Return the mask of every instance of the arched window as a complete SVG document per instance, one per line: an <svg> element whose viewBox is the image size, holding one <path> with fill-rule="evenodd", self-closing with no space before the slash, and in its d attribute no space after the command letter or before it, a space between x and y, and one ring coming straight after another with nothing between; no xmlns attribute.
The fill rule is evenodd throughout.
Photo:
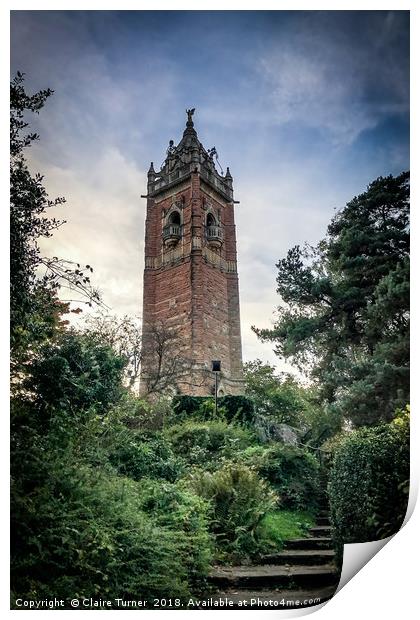
<svg viewBox="0 0 420 620"><path fill-rule="evenodd" d="M181 228L181 216L178 210L174 210L168 216L166 225L164 225L163 230L163 238L164 244L166 248L172 248L178 243L182 236Z"/></svg>
<svg viewBox="0 0 420 620"><path fill-rule="evenodd" d="M212 249L217 250L222 246L223 241L223 237L222 228L216 217L212 212L208 212L206 216L206 237L207 243Z"/></svg>
<svg viewBox="0 0 420 620"><path fill-rule="evenodd" d="M214 215L212 213L208 213L207 215L206 222L207 227L217 225Z"/></svg>
<svg viewBox="0 0 420 620"><path fill-rule="evenodd" d="M170 214L168 223L171 224L179 225L181 224L181 220L180 215L178 211L174 211Z"/></svg>

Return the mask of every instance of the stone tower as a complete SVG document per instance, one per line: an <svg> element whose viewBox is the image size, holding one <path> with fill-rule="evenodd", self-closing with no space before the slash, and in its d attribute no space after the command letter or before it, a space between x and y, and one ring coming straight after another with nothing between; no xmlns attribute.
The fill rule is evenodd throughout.
<svg viewBox="0 0 420 620"><path fill-rule="evenodd" d="M145 261L143 295L143 334L144 350L141 383L144 388L147 381L153 382L158 364L165 365L162 375L166 373L167 386L174 391L194 395L208 395L214 393L214 377L211 371L211 360L221 360L218 394L237 394L242 392L242 364L235 224L234 217L233 181L228 168L224 176L218 172L213 160L217 154L214 148L207 152L198 138L192 118L195 109L187 110L187 120L182 139L177 146L170 140L165 161L157 173L152 163L148 172L146 224L145 229ZM165 346L167 360L159 358L156 348L165 356Z"/></svg>

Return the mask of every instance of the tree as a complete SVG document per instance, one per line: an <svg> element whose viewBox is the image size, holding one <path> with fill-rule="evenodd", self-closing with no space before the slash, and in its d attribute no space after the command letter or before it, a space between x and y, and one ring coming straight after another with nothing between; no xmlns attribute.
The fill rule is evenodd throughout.
<svg viewBox="0 0 420 620"><path fill-rule="evenodd" d="M141 357L141 329L139 319L125 315L122 319L115 315L107 314L103 311L96 314L87 316L84 331L101 342L106 343L114 350L116 354L126 360L125 377L129 388L132 389L137 386L140 377Z"/></svg>
<svg viewBox="0 0 420 620"><path fill-rule="evenodd" d="M57 294L60 288L66 288L76 292L79 298L90 304L99 301L99 293L91 286L89 274L93 271L89 264L85 267L57 257L49 258L41 256L38 240L42 237L51 237L54 231L64 223L47 215L50 208L66 203L64 198L49 199L40 174L31 175L23 153L39 136L35 133L24 133L29 126L25 119L26 112L39 113L46 101L54 92L50 89L42 90L32 95L26 93L24 87L24 76L19 71L11 83L10 94L10 236L11 249L10 262L10 291L12 370L16 374L19 370L22 361L32 354L35 346L51 336L51 327L54 323L58 301Z"/></svg>
<svg viewBox="0 0 420 620"><path fill-rule="evenodd" d="M256 412L269 417L280 422L286 423L299 428L304 425L304 412L308 404L304 396L304 390L291 375L284 373L277 375L274 367L258 359L244 364L245 395L252 399L255 405Z"/></svg>
<svg viewBox="0 0 420 620"><path fill-rule="evenodd" d="M28 376L24 382L30 400L42 419L48 420L51 413L56 412L73 414L86 411L94 407L97 412L101 414L119 401L124 391L122 384L122 376L125 360L115 354L109 345L89 335L79 334L73 330L68 330L54 340L43 345L40 349L40 354L30 362Z"/></svg>
<svg viewBox="0 0 420 620"><path fill-rule="evenodd" d="M396 407L404 407L409 398L409 172L404 172L398 176L379 177L369 185L366 192L354 198L331 221L326 238L315 248L295 246L278 264L277 289L282 301L274 329L253 329L262 340L274 342L276 353L294 362L319 384L322 397L331 407L356 425L374 424L381 420L391 420Z"/></svg>
<svg viewBox="0 0 420 620"><path fill-rule="evenodd" d="M186 348L185 343L176 328L167 326L163 321L156 321L144 326L141 355L141 390L146 395L173 394L179 391L180 386L198 386L203 384L204 378L198 377L199 373L194 371L194 361L186 355Z"/></svg>
<svg viewBox="0 0 420 620"><path fill-rule="evenodd" d="M140 319L126 315L122 318L101 311L86 317L84 333L101 342L109 345L115 353L126 361L125 378L129 388L141 392L143 396L172 395L179 390L180 385L201 385L198 379L194 383L195 377L193 361L185 353L185 344L176 328L167 326L163 321L156 321L145 326L142 333Z"/></svg>
<svg viewBox="0 0 420 620"><path fill-rule="evenodd" d="M301 433L302 443L317 447L340 430L341 426L341 418L334 413L329 411L320 405L317 387L303 385L287 373L276 374L274 367L258 359L244 364L245 393L254 403L256 412L273 420L291 425L298 429Z"/></svg>

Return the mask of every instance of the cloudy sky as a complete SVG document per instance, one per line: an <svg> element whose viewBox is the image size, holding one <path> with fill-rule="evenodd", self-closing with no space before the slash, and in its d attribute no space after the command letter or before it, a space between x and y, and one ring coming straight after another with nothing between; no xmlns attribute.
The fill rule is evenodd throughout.
<svg viewBox="0 0 420 620"><path fill-rule="evenodd" d="M139 197L146 192L146 172L153 159L157 170L163 160L169 139L180 140L185 123L185 108L196 107L195 126L206 149L216 145L222 166L229 166L234 179L236 212L243 348L246 361L258 357L283 367L268 345L259 343L249 326L269 326L279 299L275 292L276 263L292 245L321 240L332 215L378 175L397 174L409 167L409 12L389 11L274 11L170 11L120 12L98 11L14 11L11 20L11 70L25 72L28 89L51 88L56 92L32 124L42 138L30 151L31 169L42 172L51 197L65 196L68 203L55 214L68 221L44 247L46 253L94 265L94 282L101 289L105 303L117 314L141 314L145 201Z"/></svg>

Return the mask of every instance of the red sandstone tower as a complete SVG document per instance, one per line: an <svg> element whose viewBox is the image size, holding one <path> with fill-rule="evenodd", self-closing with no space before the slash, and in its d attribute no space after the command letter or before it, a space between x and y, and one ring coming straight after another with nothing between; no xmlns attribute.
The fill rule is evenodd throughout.
<svg viewBox="0 0 420 620"><path fill-rule="evenodd" d="M182 139L176 147L170 140L166 158L160 172L155 172L152 162L148 173L143 302L143 339L146 343L153 330L170 330L182 345L177 350L177 355L190 362L188 376L180 377L174 372L170 387L173 391L195 395L208 395L214 392L214 378L211 372L211 360L221 360L218 394L237 394L242 392L242 364L238 284L232 177L228 167L225 176L218 173L214 163L215 149L206 151L197 136L192 117L195 109L187 110L188 118ZM146 347L142 367L142 385L154 374L157 361L152 347Z"/></svg>

